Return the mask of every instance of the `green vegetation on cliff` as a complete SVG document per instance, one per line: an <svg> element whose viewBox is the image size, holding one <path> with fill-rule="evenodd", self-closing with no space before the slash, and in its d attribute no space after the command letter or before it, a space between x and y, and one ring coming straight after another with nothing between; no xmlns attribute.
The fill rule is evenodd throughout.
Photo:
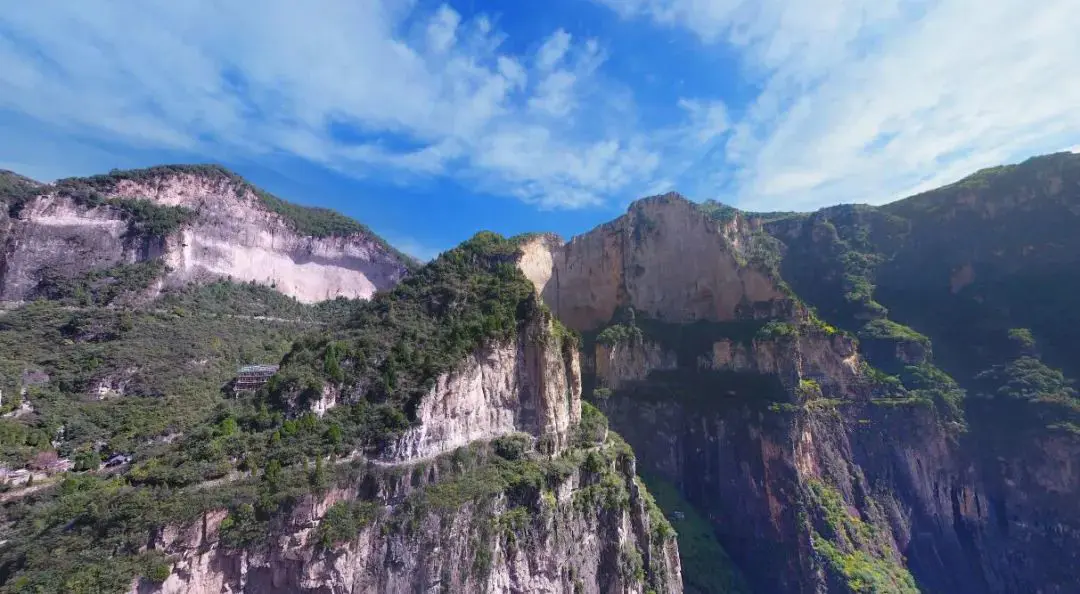
<svg viewBox="0 0 1080 594"><path fill-rule="evenodd" d="M812 543L815 551L821 558L826 568L846 589L858 594L918 594L919 590L913 578L890 546L891 535L880 533L875 524L865 522L855 514L860 513L847 505L839 491L821 480L812 479L805 489L807 502L813 525ZM872 500L866 504L873 510Z"/></svg>
<svg viewBox="0 0 1080 594"><path fill-rule="evenodd" d="M750 591L740 571L717 540L710 522L695 510L693 506L682 497L677 488L659 477L644 475L643 481L661 509L666 511L677 534L686 594L748 594Z"/></svg>
<svg viewBox="0 0 1080 594"><path fill-rule="evenodd" d="M493 233L480 233L460 246L445 253L410 276L391 291L377 295L369 302L358 303L345 330L301 340L283 360L281 369L269 387L275 402L305 402L319 397L325 386L333 385L347 392L356 391L366 401L388 403L403 410L411 417L419 398L432 386L436 378L485 344L513 340L525 323L534 320L560 327L536 296L532 285L515 266L518 245ZM577 344L567 339L565 348L574 348ZM557 335L570 337L570 333L559 331Z"/></svg>
<svg viewBox="0 0 1080 594"><path fill-rule="evenodd" d="M7 170L0 170L0 207L10 211L9 214L15 214L24 203L35 196L40 192L41 184L35 181Z"/></svg>
<svg viewBox="0 0 1080 594"><path fill-rule="evenodd" d="M143 169L129 170L114 170L108 173L84 178L71 178L57 181L57 185L63 191L81 199L90 199L114 191L119 182L128 181L154 186L164 179L179 175L191 175L222 183L230 184L237 193L252 192L266 209L279 215L297 232L304 235L320 237L363 235L410 267L416 264L414 259L398 251L360 222L327 208L304 206L285 201L251 184L238 175L221 166L212 164L179 164L157 166Z"/></svg>
<svg viewBox="0 0 1080 594"><path fill-rule="evenodd" d="M165 262L159 258L140 262L118 265L110 268L91 271L77 277L71 277L63 273L49 270L44 271L35 291L41 297L75 306L101 306L110 305L121 296L130 295L138 295L146 290L166 272Z"/></svg>
<svg viewBox="0 0 1080 594"><path fill-rule="evenodd" d="M5 462L21 466L39 451L52 450L52 445L35 437L45 433L51 438L64 429L59 453L65 457L104 442L100 449L104 457L114 452L128 452L152 438L187 430L213 416L215 405L226 402L221 387L234 376L237 366L255 361L276 361L287 351L292 340L311 326L175 311L126 311L91 308L72 310L51 302L37 302L0 315L0 383L6 408L17 407L23 389L34 411L18 418L1 420L7 434L27 436L23 446L5 439ZM107 386L106 398L98 400L98 387Z"/></svg>
<svg viewBox="0 0 1080 594"><path fill-rule="evenodd" d="M490 233L481 235L450 251L394 290L368 302L344 301L318 307L304 306L260 287L219 283L172 292L143 312L92 308L70 310L45 301L0 314L0 365L7 394L17 393L25 378L33 414L4 421L0 431L10 463L20 464L39 452L53 449L49 441L64 428L60 454L91 462L117 452L134 452L133 464L114 479L78 475L39 499L19 498L5 510L20 545L0 551L0 579L5 591L90 592L121 590L135 574L161 577L161 558L139 552L149 536L166 526L192 521L201 510L227 506L231 510L221 532L229 546L258 546L274 523L304 494L325 489L346 466L334 462L357 447L382 445L409 426L407 413L433 379L485 344L513 339L534 321L568 352L577 346L576 336L553 321L515 265L516 244ZM531 442L506 438L477 466L499 471L490 479L455 483L541 502L545 474L601 460L600 469L615 467L605 456L627 451L624 446L604 446L594 455L546 462L533 453ZM321 418L293 407L277 408L267 403L287 404L296 388L311 389L313 384L370 387L354 401L341 404ZM290 346L279 375L265 393L228 399L222 389L241 363L278 361ZM336 507L317 539L328 547L374 519L367 503ZM452 480L417 497L410 506L450 501L459 491ZM602 471L596 491L599 501L624 501L615 485ZM88 397L100 379L126 394L97 402ZM607 432L582 432L581 448L594 448ZM342 331L321 327L322 319L347 320ZM196 483L220 478L221 486L196 491ZM252 315L291 318L285 321L251 319ZM154 441L171 433L183 433L176 441Z"/></svg>

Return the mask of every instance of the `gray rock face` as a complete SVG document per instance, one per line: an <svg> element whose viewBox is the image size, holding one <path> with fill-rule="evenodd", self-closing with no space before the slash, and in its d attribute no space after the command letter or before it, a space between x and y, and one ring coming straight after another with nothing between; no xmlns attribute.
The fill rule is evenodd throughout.
<svg viewBox="0 0 1080 594"><path fill-rule="evenodd" d="M33 295L34 290L44 276L76 277L91 271L146 259L162 252L165 242L126 237L128 225L119 209L109 206L90 208L79 206L70 198L46 194L30 201L11 223L11 230L5 249L0 286L0 301L21 301Z"/></svg>
<svg viewBox="0 0 1080 594"><path fill-rule="evenodd" d="M43 275L78 276L87 272L161 257L169 268L163 284L172 285L224 278L267 284L306 303L335 297L368 298L377 290L393 286L407 272L405 264L373 238L362 234L343 237L311 237L299 233L280 215L268 210L250 188L238 186L227 177L176 172L150 181L121 180L106 197L145 199L163 206L180 206L196 211L195 220L166 238L130 236L122 211L112 206L87 207L58 194L54 186L42 186L40 195L27 201L16 218L8 222L0 271L0 300L17 301L31 297ZM0 238L5 224L0 219Z"/></svg>
<svg viewBox="0 0 1080 594"><path fill-rule="evenodd" d="M678 552L673 538L656 539L632 466L619 470L632 496L628 509L609 510L596 506L575 505L576 496L585 488L585 477L575 473L557 487L543 514L532 518L528 526L508 539L500 529L489 532L510 511L504 499L480 508L470 502L456 509L423 513L409 527L393 524L381 517L348 541L324 550L315 540L317 528L327 510L336 502L356 498L355 491L340 489L306 499L257 552L230 550L221 543L219 529L227 514L223 511L207 513L198 524L168 529L150 544L173 558L173 572L160 585L143 581L132 584L131 594L310 593L372 593L455 592L575 594L644 594L645 584L625 570L626 556L643 553L641 562L660 575L658 592L679 594L682 590ZM403 481L388 477L378 488L400 500L414 487L407 474Z"/></svg>

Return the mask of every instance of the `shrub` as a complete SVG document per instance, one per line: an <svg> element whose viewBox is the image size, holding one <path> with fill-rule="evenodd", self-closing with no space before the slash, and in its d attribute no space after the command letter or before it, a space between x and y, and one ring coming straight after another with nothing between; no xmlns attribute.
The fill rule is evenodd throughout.
<svg viewBox="0 0 1080 594"><path fill-rule="evenodd" d="M507 460L515 461L524 458L528 452L532 450L532 437L527 434L521 433L514 433L512 434L500 436L492 441L493 451L499 456Z"/></svg>
<svg viewBox="0 0 1080 594"><path fill-rule="evenodd" d="M167 563L157 563L152 566L146 574L146 578L153 582L158 583L164 582L172 574L171 566Z"/></svg>
<svg viewBox="0 0 1080 594"><path fill-rule="evenodd" d="M643 338L642 332L636 325L618 324L614 324L606 328L597 334L596 338L596 342L609 347L613 347L620 344L636 344L641 342Z"/></svg>
<svg viewBox="0 0 1080 594"><path fill-rule="evenodd" d="M594 445L603 442L608 430L608 421L601 411L591 404L587 402L582 402L581 407L581 420L577 428L576 437L576 442L581 445Z"/></svg>
<svg viewBox="0 0 1080 594"><path fill-rule="evenodd" d="M353 538L364 528L371 525L377 517L378 506L375 502L359 500L355 501L339 501L332 505L327 511L315 531L316 541L324 548L328 549L337 544L348 541Z"/></svg>

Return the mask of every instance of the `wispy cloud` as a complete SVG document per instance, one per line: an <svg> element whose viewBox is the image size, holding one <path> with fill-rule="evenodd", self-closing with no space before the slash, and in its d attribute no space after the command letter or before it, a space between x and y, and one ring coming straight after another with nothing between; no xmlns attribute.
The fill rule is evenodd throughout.
<svg viewBox="0 0 1080 594"><path fill-rule="evenodd" d="M316 10L290 0L224 4L207 0L179 2L131 0L106 3L90 2L56 6L19 2L0 13L0 114L34 120L58 134L178 151L231 151L246 156L275 152L295 155L353 175L452 175L491 192L514 195L549 208L596 204L608 193L646 182L659 159L630 122L593 116L607 107L605 86L591 76L604 59L597 42L556 30L534 55L516 55L503 49L504 35L484 16L466 19L447 4L426 13L412 4L385 0L327 0Z"/></svg>
<svg viewBox="0 0 1080 594"><path fill-rule="evenodd" d="M695 35L701 52L735 52L743 87L756 90L749 101L721 96L684 96L658 108L679 117L642 121L637 107L656 100L642 81L617 79L608 69L606 42L556 27L537 38L511 45L492 17L465 17L449 5L379 0L325 0L316 11L290 0L223 3L212 1L118 0L114 2L14 3L0 13L0 123L6 132L37 126L48 139L87 149L80 155L15 140L0 144L0 161L41 166L33 150L86 164L111 146L245 160L281 154L299 157L353 176L407 181L434 176L451 178L463 186L552 208L582 207L670 188L762 209L808 208L840 201L879 202L962 177L974 169L1080 143L1080 15L1073 0L1044 0L1036 9L1021 0L602 0L631 26L656 26L675 35Z"/></svg>
<svg viewBox="0 0 1080 594"><path fill-rule="evenodd" d="M1080 54L1080 14L1073 0L1046 0L1035 7L1021 0L825 0L817 3L783 0L598 0L628 18L647 18L664 27L683 28L699 36L705 52L722 44L739 50L747 76L759 81L761 93L734 118L731 134L717 144L723 147L690 176L705 180L718 169L733 168L733 176L728 186L711 186L750 208L806 208L839 201L879 202L956 179L978 168L1068 146L1080 137L1080 63L1074 57Z"/></svg>

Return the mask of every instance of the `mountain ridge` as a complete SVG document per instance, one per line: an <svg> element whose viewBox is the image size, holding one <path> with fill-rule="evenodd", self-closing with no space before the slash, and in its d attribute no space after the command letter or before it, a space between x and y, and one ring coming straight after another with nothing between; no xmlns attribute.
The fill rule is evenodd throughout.
<svg viewBox="0 0 1080 594"><path fill-rule="evenodd" d="M378 289L387 288L416 266L415 260L399 252L360 223L328 209L294 205L261 190L218 165L175 165L58 180L52 184L33 185L11 176L6 176L5 220L0 223L4 247L0 270L0 298L12 302L36 296L50 277L74 277L105 273L118 267L164 263L149 285L139 288L152 297L164 287L230 277L279 287L284 292L308 302L340 296L367 298ZM318 271L322 283L301 282ZM68 256L72 253L83 256L75 262Z"/></svg>
<svg viewBox="0 0 1080 594"><path fill-rule="evenodd" d="M37 472L44 483L5 493L0 585L3 590L87 591L178 592L462 589L488 591L855 594L1071 592L1080 542L1080 478L1069 469L1080 452L1080 412L1069 354L1079 338L1069 288L1077 267L1067 248L1080 194L1074 159L1057 155L975 175L900 208L842 205L807 213L745 213L718 203L695 203L673 193L635 201L623 216L567 241L546 233L506 238L484 231L365 300L338 299L305 306L266 286L222 280L168 288L149 305L111 297L136 271L94 273L90 304L74 305L63 277L47 277L47 299L0 314L0 372L9 416L0 418L5 463L36 465L51 453L79 462L72 474ZM189 186L123 177L73 185L67 200L103 201L83 210L122 209L146 195L161 209L211 210L236 197L223 172ZM232 395L227 383L236 365L257 360L281 365L256 392ZM139 233L185 223L186 211L146 211L133 216ZM113 474L96 466L114 452L130 452L131 462ZM133 220L103 217L108 225L129 228ZM1034 285L1032 271L1051 276Z"/></svg>

